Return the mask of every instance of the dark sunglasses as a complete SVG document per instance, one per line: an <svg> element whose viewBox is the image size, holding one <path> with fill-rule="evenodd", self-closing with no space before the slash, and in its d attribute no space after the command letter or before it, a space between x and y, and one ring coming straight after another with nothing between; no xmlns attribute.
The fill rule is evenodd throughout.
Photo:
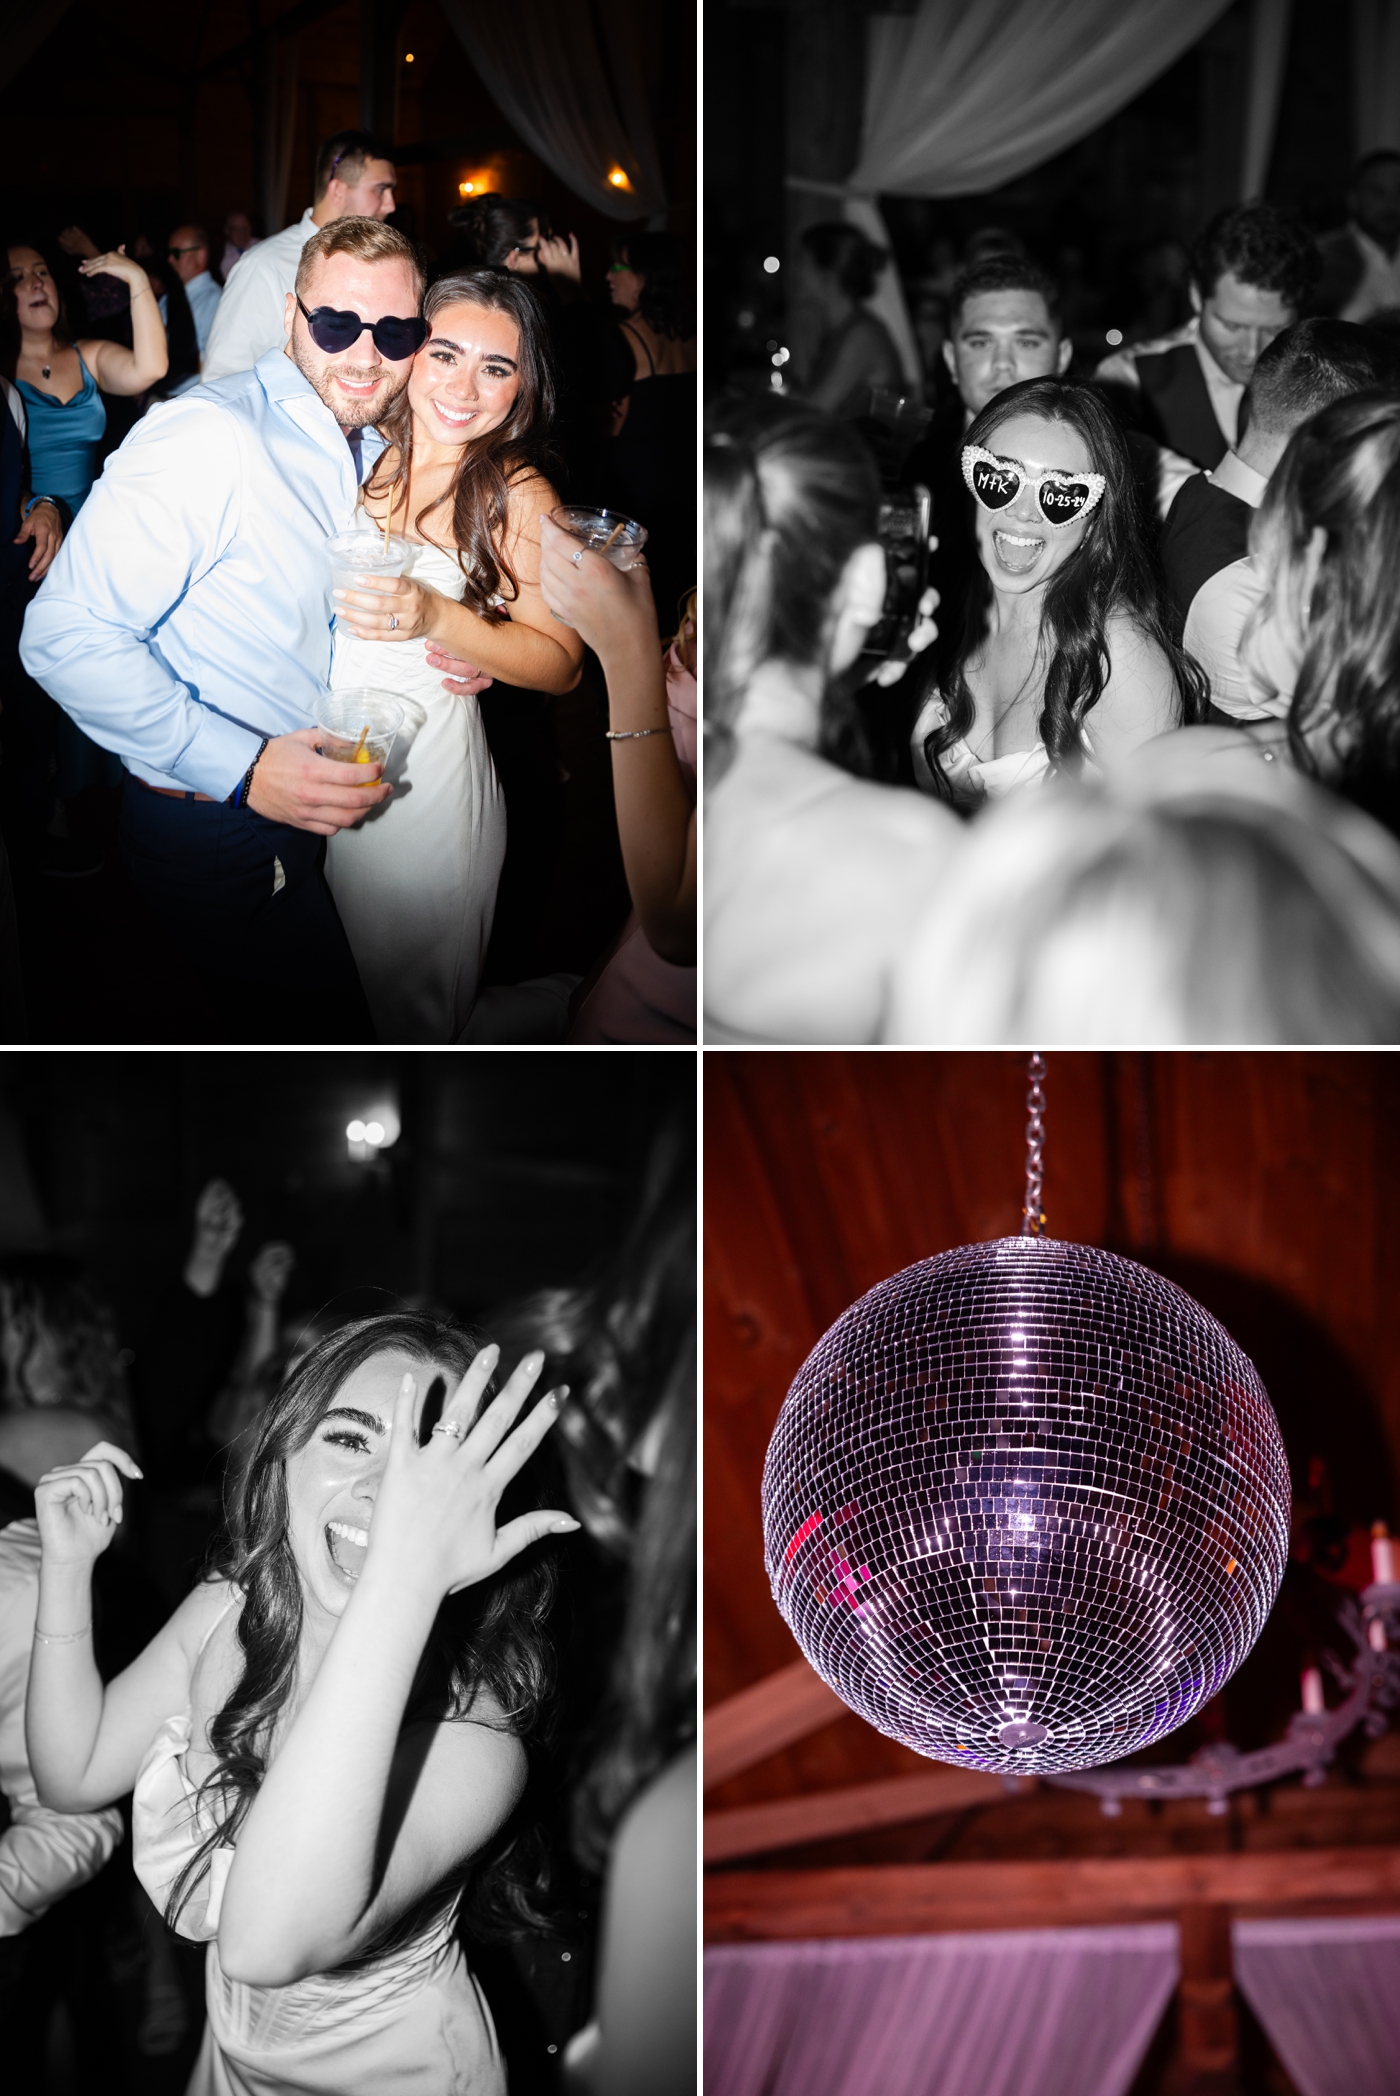
<svg viewBox="0 0 1400 2096"><path fill-rule="evenodd" d="M371 323L356 313L324 307L309 311L297 295L297 306L306 319L311 337L318 348L330 354L337 354L350 348L367 328L381 356L392 362L404 361L416 354L428 336L430 324L418 315L410 318L390 316Z"/></svg>

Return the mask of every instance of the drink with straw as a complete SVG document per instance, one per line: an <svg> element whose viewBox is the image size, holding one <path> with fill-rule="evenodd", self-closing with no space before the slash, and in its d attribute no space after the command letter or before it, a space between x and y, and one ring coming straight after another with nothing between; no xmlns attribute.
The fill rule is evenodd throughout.
<svg viewBox="0 0 1400 2096"><path fill-rule="evenodd" d="M648 537L646 527L615 510L575 505L563 505L550 512L553 521L591 550L602 554L617 568L627 569L633 566Z"/></svg>
<svg viewBox="0 0 1400 2096"><path fill-rule="evenodd" d="M390 694L366 688L351 688L323 693L316 708L316 724L326 731L325 739L317 745L320 754L336 762L358 766L387 765L404 718L401 704ZM356 779L352 783L367 787L380 783L377 779Z"/></svg>
<svg viewBox="0 0 1400 2096"><path fill-rule="evenodd" d="M410 541L399 535L351 531L334 536L328 543L333 589L356 589L360 577L398 577L404 573L411 551ZM337 631L344 633L350 630L342 614L337 612L334 623Z"/></svg>

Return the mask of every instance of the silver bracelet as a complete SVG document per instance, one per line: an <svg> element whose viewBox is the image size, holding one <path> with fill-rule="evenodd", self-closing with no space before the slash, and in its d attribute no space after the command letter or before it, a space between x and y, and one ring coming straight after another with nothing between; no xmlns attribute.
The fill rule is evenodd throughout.
<svg viewBox="0 0 1400 2096"><path fill-rule="evenodd" d="M67 1634L47 1634L39 1632L36 1627L34 1637L36 1641L48 1644L59 1645L80 1641L88 1635L92 1629L92 1618L88 1624L78 1631Z"/></svg>
<svg viewBox="0 0 1400 2096"><path fill-rule="evenodd" d="M669 726L657 726L641 730L625 731L605 731L605 739L610 740L635 739L671 732Z"/></svg>

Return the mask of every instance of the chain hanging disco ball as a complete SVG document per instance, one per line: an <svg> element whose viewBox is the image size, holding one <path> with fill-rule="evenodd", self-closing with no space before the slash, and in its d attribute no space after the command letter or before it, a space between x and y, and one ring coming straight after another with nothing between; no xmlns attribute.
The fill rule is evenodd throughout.
<svg viewBox="0 0 1400 2096"><path fill-rule="evenodd" d="M783 1403L764 1467L765 1559L776 1603L812 1666L848 1705L879 1730L932 1759L1004 1773L1061 1772L1118 1760L1175 1729L1223 1685L1254 1644L1279 1588L1289 1547L1290 1473L1276 1419L1257 1371L1219 1323L1179 1287L1125 1257L1044 1236L1019 1236L957 1249L899 1272L849 1308L812 1351Z"/></svg>

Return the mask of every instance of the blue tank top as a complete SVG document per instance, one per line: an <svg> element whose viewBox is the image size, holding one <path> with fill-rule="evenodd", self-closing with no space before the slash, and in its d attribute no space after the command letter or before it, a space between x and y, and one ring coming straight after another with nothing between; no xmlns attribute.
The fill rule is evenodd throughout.
<svg viewBox="0 0 1400 2096"><path fill-rule="evenodd" d="M97 449L106 429L105 407L91 373L83 363L83 389L65 404L22 380L17 385L26 407L32 491L62 497L76 514L86 498L95 478Z"/></svg>

